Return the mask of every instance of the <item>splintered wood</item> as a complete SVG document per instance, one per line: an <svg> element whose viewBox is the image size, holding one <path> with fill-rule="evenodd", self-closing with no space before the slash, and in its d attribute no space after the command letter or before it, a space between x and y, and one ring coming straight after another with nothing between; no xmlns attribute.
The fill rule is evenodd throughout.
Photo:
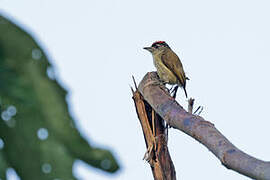
<svg viewBox="0 0 270 180"><path fill-rule="evenodd" d="M143 132L147 150L144 156L144 159L149 162L155 180L176 180L176 175L173 163L169 154L167 143L167 130L165 127L164 121L152 108L143 98L137 89L136 84L134 80L136 91L132 90L134 103L135 103L136 110Z"/></svg>

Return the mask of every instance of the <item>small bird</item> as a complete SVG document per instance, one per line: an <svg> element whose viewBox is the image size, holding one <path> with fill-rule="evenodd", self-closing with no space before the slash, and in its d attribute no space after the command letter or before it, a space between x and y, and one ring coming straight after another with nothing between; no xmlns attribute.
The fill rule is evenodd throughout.
<svg viewBox="0 0 270 180"><path fill-rule="evenodd" d="M171 49L165 41L157 41L153 43L151 47L144 47L143 49L147 50L152 54L155 67L156 67L157 71L159 77L164 83L174 85L178 85L184 89L185 95L187 99L186 84L186 80L188 80L183 69L182 63L178 57ZM176 86L175 91L175 96L177 90L178 86Z"/></svg>

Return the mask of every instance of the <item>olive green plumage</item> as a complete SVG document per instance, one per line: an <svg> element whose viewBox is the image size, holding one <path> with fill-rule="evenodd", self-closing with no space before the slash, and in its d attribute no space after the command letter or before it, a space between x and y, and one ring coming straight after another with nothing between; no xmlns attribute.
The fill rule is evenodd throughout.
<svg viewBox="0 0 270 180"><path fill-rule="evenodd" d="M160 79L164 82L168 84L174 85L178 85L184 89L185 95L187 98L186 85L186 80L188 79L185 74L182 64L179 58L164 41L158 41L154 43L153 43L151 47L145 47L144 49L148 50L153 56L154 64L157 70L158 75Z"/></svg>

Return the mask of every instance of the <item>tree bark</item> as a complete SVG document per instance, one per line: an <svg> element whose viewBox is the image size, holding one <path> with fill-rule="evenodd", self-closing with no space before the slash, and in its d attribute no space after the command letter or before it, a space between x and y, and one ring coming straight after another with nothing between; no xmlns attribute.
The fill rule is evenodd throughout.
<svg viewBox="0 0 270 180"><path fill-rule="evenodd" d="M245 153L232 144L228 139L217 130L213 124L203 119L202 117L189 113L183 109L183 107L176 102L170 95L164 86L160 83L156 72L152 72L146 74L142 81L140 82L138 90L144 98L161 118L165 120L170 126L179 130L187 134L195 139L201 143L211 151L221 162L224 166L241 174L247 176L251 178L256 179L270 180L270 162L263 161L255 158Z"/></svg>

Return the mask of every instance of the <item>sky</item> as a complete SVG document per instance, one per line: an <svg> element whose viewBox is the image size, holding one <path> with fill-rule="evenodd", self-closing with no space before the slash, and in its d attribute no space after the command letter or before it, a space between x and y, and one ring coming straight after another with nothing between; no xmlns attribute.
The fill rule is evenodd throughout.
<svg viewBox="0 0 270 180"><path fill-rule="evenodd" d="M189 96L195 98L195 106L202 105L204 109L201 116L215 125L232 143L245 152L262 160L269 161L270 157L269 150L270 146L268 142L270 121L267 114L269 110L270 90L269 80L270 72L270 46L269 1L233 0L222 1L206 0L170 0L166 1L156 0L145 1L141 0L132 1L122 0L79 0L75 1L51 0L0 0L0 13L5 15L30 32L46 51L57 75L58 82L69 91L68 99L69 107L78 127L84 136L90 143L100 147L110 148L118 159L123 168L113 176L90 167L78 160L74 166L74 173L80 180L118 180L153 179L149 165L142 159L146 149L142 132L135 110L130 89L133 74L138 83L147 72L155 70L150 53L142 49L157 40L165 40L181 59L186 73L190 79L187 83L187 89ZM246 177L225 168L217 158L200 143L178 130L169 129L169 150L174 164L178 179L209 179L232 180L247 179ZM182 106L187 107L187 103L183 91L179 90L177 100ZM13 176L9 180L17 178Z"/></svg>

